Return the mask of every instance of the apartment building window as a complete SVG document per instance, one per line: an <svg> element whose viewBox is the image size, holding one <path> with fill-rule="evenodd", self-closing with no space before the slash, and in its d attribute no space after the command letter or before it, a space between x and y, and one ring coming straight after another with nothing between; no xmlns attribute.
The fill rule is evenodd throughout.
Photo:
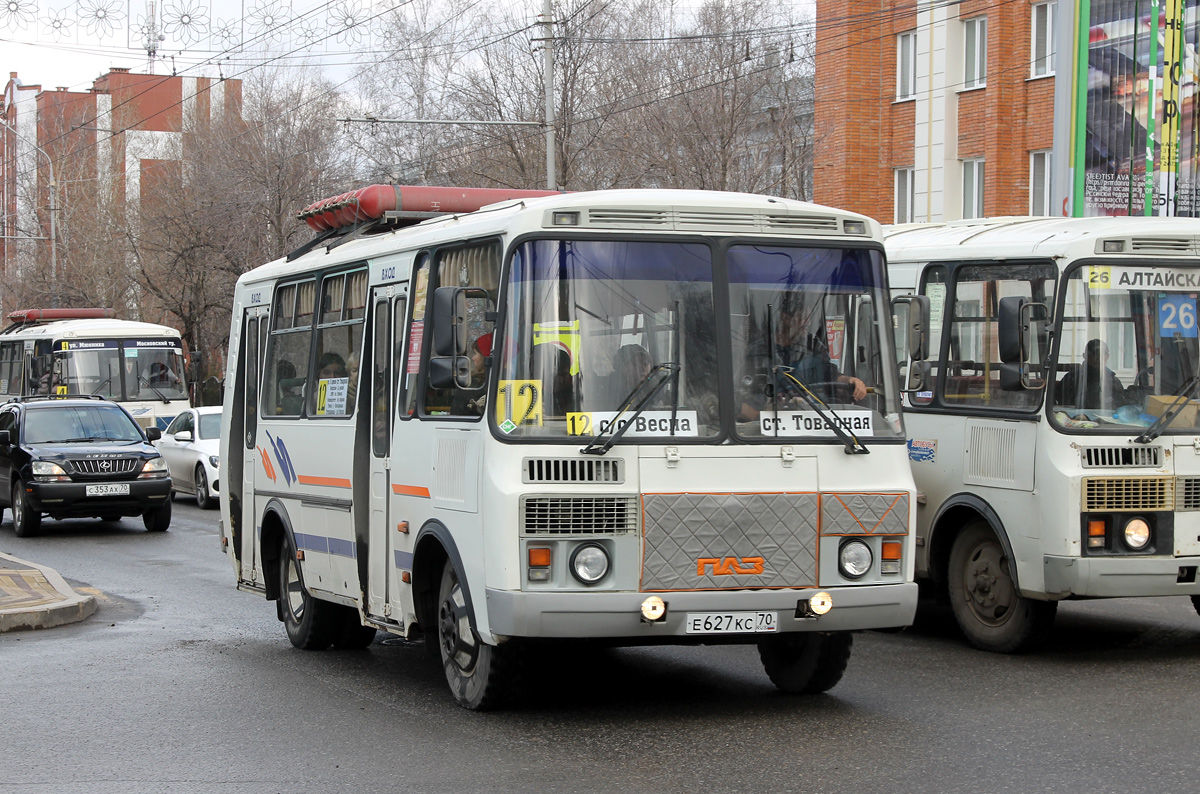
<svg viewBox="0 0 1200 794"><path fill-rule="evenodd" d="M914 171L910 168L895 169L895 190L894 223L912 223L915 219L914 206L915 200Z"/></svg>
<svg viewBox="0 0 1200 794"><path fill-rule="evenodd" d="M962 188L963 192L963 208L962 217L966 219L983 217L984 197L984 159L979 159L963 160Z"/></svg>
<svg viewBox="0 0 1200 794"><path fill-rule="evenodd" d="M1031 8L1031 76L1037 77L1055 74L1055 32L1057 25L1057 2L1035 3Z"/></svg>
<svg viewBox="0 0 1200 794"><path fill-rule="evenodd" d="M964 49L965 57L964 88L972 88L986 86L987 47L987 17L977 17L964 21Z"/></svg>
<svg viewBox="0 0 1200 794"><path fill-rule="evenodd" d="M916 69L917 65L916 48L916 32L901 33L897 38L897 100L904 100L914 98L916 91Z"/></svg>
<svg viewBox="0 0 1200 794"><path fill-rule="evenodd" d="M1051 197L1050 192L1052 161L1052 155L1050 151L1036 151L1030 153L1030 215L1045 216L1051 215Z"/></svg>

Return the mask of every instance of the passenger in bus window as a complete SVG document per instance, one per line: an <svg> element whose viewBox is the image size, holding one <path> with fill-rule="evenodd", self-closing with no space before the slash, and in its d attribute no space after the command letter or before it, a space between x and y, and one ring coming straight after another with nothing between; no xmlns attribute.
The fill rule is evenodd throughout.
<svg viewBox="0 0 1200 794"><path fill-rule="evenodd" d="M279 415L299 415L303 404L303 388L305 384L305 377L296 377L296 366L288 360L281 360L277 366L277 402Z"/></svg>
<svg viewBox="0 0 1200 794"><path fill-rule="evenodd" d="M1098 337L1088 341L1085 348L1085 360L1082 366L1074 365L1057 385L1058 404L1071 405L1083 409L1112 409L1125 405L1130 400L1123 385L1113 370L1107 367L1109 352L1107 346Z"/></svg>
<svg viewBox="0 0 1200 794"><path fill-rule="evenodd" d="M341 355L333 351L328 351L322 355L318 361L318 375L319 379L324 379L347 378L348 374L345 362Z"/></svg>

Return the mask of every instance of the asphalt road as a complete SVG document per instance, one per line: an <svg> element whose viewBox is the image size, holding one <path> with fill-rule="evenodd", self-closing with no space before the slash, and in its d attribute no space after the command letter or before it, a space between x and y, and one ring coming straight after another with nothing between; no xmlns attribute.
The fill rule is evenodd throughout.
<svg viewBox="0 0 1200 794"><path fill-rule="evenodd" d="M807 698L783 696L767 681L752 647L567 650L542 659L536 682L516 709L476 715L458 708L421 646L381 637L367 651L303 652L291 648L269 602L233 589L233 575L218 545L215 513L180 500L169 533L146 534L140 522L45 521L39 538L16 539L8 512L0 529L0 550L54 567L78 588L98 595L101 611L84 623L50 630L0 635L0 792L122 792L490 792L1119 792L1192 790L1200 755L1200 620L1185 597L1064 604L1050 646L1037 656L997 656L970 650L952 627L948 613L926 604L915 628L898 634L860 633L846 676L829 694Z"/></svg>

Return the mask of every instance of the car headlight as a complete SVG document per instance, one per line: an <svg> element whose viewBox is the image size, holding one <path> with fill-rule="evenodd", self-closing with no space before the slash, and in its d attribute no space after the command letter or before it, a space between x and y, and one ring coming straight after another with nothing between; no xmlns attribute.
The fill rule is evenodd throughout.
<svg viewBox="0 0 1200 794"><path fill-rule="evenodd" d="M61 466L53 462L40 460L31 462L31 468L32 474L40 480L49 482L58 481L69 481L70 478Z"/></svg>
<svg viewBox="0 0 1200 794"><path fill-rule="evenodd" d="M147 460L142 469L139 478L162 478L167 476L168 472L167 462L161 456Z"/></svg>
<svg viewBox="0 0 1200 794"><path fill-rule="evenodd" d="M214 468L219 468L219 456L213 455L208 458L210 465Z"/></svg>
<svg viewBox="0 0 1200 794"><path fill-rule="evenodd" d="M610 564L607 552L601 546L594 544L586 544L579 547L571 554L570 567L572 573L577 580L586 585L593 585L602 580L608 572Z"/></svg>
<svg viewBox="0 0 1200 794"><path fill-rule="evenodd" d="M1151 530L1147 520L1140 518L1132 518L1125 524L1124 531L1124 541L1129 548L1136 551L1144 549L1149 543L1151 536Z"/></svg>
<svg viewBox="0 0 1200 794"><path fill-rule="evenodd" d="M842 544L839 551L839 570L845 578L856 579L860 578L870 570L873 560L873 555L869 546L861 540L851 540Z"/></svg>

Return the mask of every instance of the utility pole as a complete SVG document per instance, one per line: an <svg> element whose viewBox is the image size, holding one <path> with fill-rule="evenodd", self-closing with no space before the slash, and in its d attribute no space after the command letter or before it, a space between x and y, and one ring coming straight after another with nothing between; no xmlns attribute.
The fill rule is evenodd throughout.
<svg viewBox="0 0 1200 794"><path fill-rule="evenodd" d="M540 22L544 33L542 40L544 59L545 125L546 168L547 190L557 190L556 164L554 82L553 68L554 62L553 23L552 14L552 0L544 0L542 18Z"/></svg>
<svg viewBox="0 0 1200 794"><path fill-rule="evenodd" d="M18 133L14 128L1 119L0 124L16 137L34 148L39 153L45 157L48 165L49 184L50 218L50 242L51 282L57 283L57 249L56 217L58 213L57 190L57 183L54 175L53 162L48 153L32 141Z"/></svg>

